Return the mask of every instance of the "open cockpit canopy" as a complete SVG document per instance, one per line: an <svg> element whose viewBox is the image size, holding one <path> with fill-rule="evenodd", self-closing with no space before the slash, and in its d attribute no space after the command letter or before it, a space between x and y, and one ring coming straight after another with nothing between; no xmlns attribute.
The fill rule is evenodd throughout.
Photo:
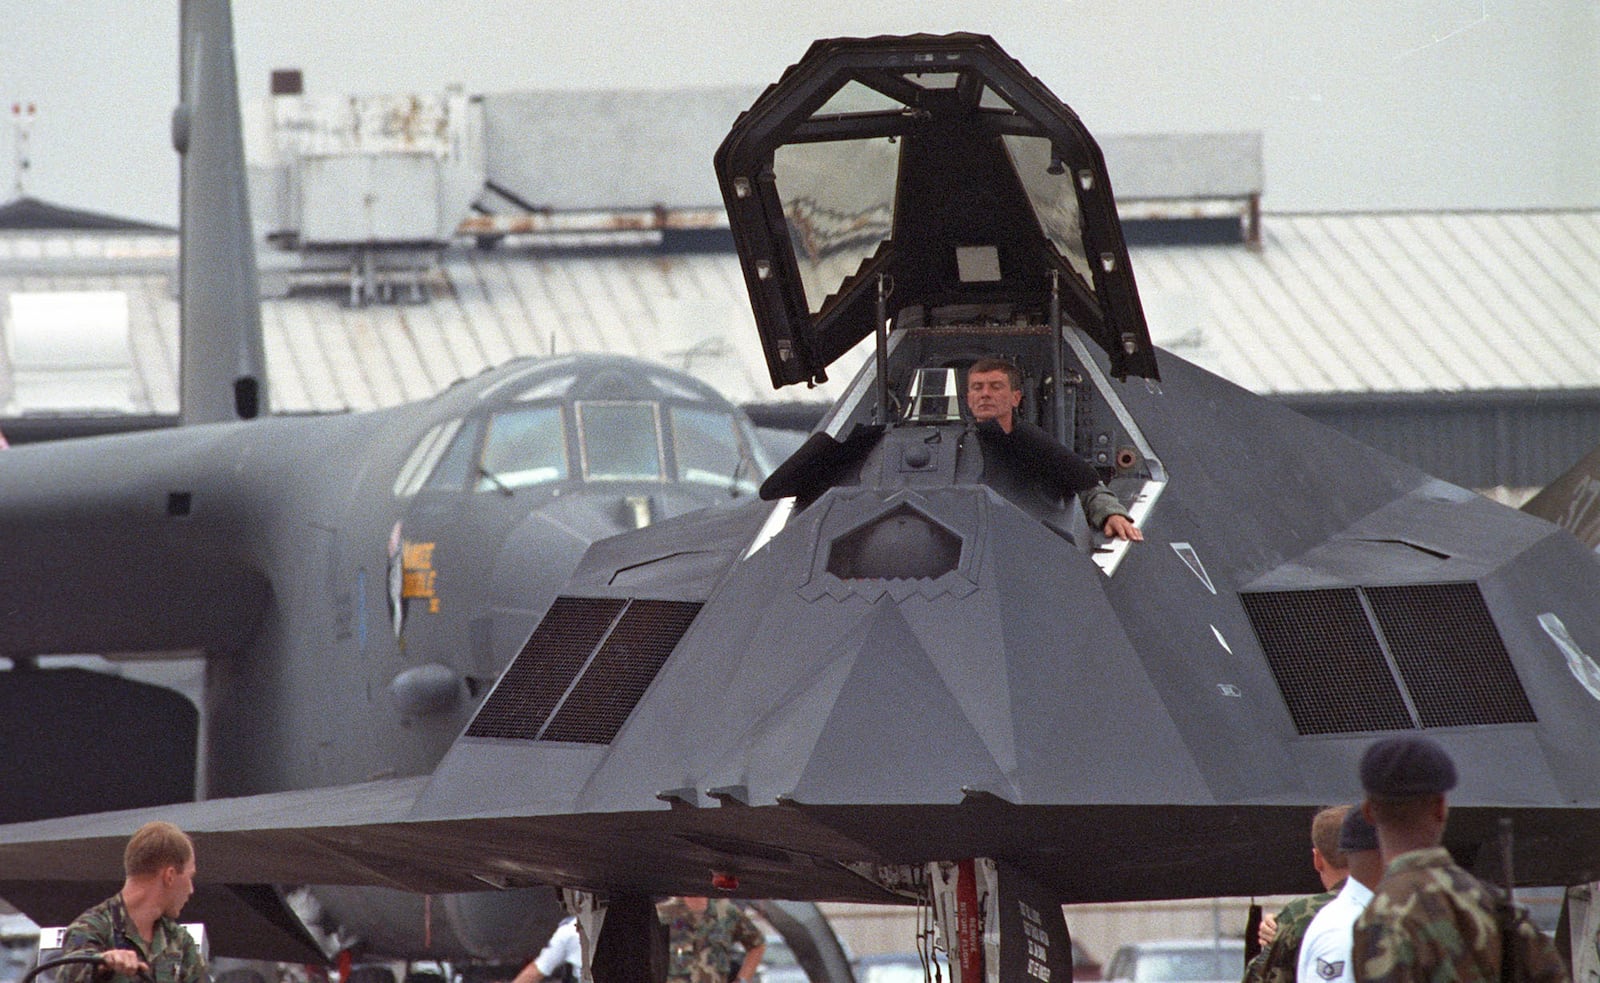
<svg viewBox="0 0 1600 983"><path fill-rule="evenodd" d="M716 154L716 167L774 386L824 380L827 366L873 331L880 275L889 292L889 313L915 306L1002 305L1043 318L1054 274L1058 273L1063 317L1083 328L1108 354L1114 375L1156 377L1157 370L1101 151L1074 113L987 36L957 34L820 40L740 117Z"/></svg>

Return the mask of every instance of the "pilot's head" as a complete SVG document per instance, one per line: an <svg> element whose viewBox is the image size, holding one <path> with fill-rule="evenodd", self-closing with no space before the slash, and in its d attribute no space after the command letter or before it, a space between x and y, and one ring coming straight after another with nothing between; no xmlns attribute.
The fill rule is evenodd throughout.
<svg viewBox="0 0 1600 983"><path fill-rule="evenodd" d="M997 358L983 358L974 363L968 370L966 389L967 404L977 422L994 421L1007 433L1012 430L1015 410L1020 404L1023 395L1020 370L1011 362Z"/></svg>

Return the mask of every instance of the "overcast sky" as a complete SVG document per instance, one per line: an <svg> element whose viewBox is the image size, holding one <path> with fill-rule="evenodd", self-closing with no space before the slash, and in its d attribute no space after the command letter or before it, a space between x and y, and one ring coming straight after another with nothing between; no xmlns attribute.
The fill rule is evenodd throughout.
<svg viewBox="0 0 1600 983"><path fill-rule="evenodd" d="M857 0L748 0L735 4L534 0L236 0L234 13L242 93L250 100L264 95L271 68L299 67L309 94L436 92L453 83L474 94L528 89L641 88L770 82L818 36L969 30L992 34L1101 134L1259 130L1265 134L1266 208L1276 211L1600 207L1600 5L1592 0L1392 0L1383 4L1332 0L1049 0L893 0L868 4ZM176 222L176 158L168 142L168 118L176 96L177 0L0 0L0 92L9 124L12 102L35 103L27 193L54 203L171 224ZM13 196L14 128L0 132L0 202Z"/></svg>

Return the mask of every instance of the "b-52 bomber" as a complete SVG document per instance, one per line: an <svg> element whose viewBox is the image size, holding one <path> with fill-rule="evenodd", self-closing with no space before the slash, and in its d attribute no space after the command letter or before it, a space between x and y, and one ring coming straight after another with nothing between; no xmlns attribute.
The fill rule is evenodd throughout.
<svg viewBox="0 0 1600 983"><path fill-rule="evenodd" d="M184 162L180 276L182 412L186 427L10 449L0 460L0 658L0 823L217 798L310 789L431 772L575 568L590 542L689 510L750 501L770 468L747 418L707 385L657 363L592 353L513 361L457 383L435 398L376 412L329 416L267 416L255 253L249 226L229 4L215 0L184 0L180 17L183 85L173 133ZM561 917L551 889L425 897L393 888L323 886L314 873L306 881L201 886L187 914L212 923L212 950L220 955L320 962L326 956L283 900L289 886L327 940L365 956L446 959L514 972ZM204 691L195 704L173 689L43 660L44 656L94 652L120 664L176 658L204 659ZM97 874L112 884L12 885L1 895L45 924L62 924L115 889L115 863Z"/></svg>
<svg viewBox="0 0 1600 983"><path fill-rule="evenodd" d="M19 665L0 675L0 707L6 708L1 814L9 821L189 801L198 763L205 795L219 797L322 787L431 772L593 541L694 509L752 500L768 466L748 420L708 386L666 367L618 356L574 355L515 361L455 385L430 401L338 417L275 417L12 448L0 463L0 591L5 598L0 650ZM429 948L512 958L554 924L526 897L498 916L489 911L511 902L481 897L437 902ZM421 946L422 904L329 890L316 897L325 918L365 946L398 956ZM37 654L97 652L119 661L201 655L205 660L204 716L176 691L81 669L38 665ZM0 894L21 906L33 894Z"/></svg>
<svg viewBox="0 0 1600 983"><path fill-rule="evenodd" d="M1060 903L1295 892L1310 887L1303 843L1314 808L1357 798L1356 761L1375 736L1424 731L1448 748L1462 771L1446 843L1470 865L1510 817L1521 883L1577 884L1600 877L1600 564L1563 530L1427 476L1152 347L1102 154L1076 115L986 36L920 36L819 41L738 119L714 161L775 387L821 379L837 356L871 336L877 353L804 446L763 484L767 502L684 516L595 544L430 778L313 796L211 802L167 813L198 833L208 875L226 880L382 879L423 889L561 884L592 930L595 979L645 979L648 899L669 893L929 903L945 928L957 980L1071 977ZM1062 504L994 488L959 397L963 370L990 354L1015 361L1026 379L1021 412L1091 462L1146 532L1143 544L1104 543ZM12 878L78 877L109 864L138 813L0 829L0 865Z"/></svg>

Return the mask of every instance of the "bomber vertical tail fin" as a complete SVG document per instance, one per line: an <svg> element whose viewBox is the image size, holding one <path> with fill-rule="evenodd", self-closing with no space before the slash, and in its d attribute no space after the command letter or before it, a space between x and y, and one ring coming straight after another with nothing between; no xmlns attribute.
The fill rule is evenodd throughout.
<svg viewBox="0 0 1600 983"><path fill-rule="evenodd" d="M180 102L173 116L173 142L181 157L180 277L181 385L181 419L184 424L252 419L267 408L258 278L250 218L229 0L180 0Z"/></svg>

